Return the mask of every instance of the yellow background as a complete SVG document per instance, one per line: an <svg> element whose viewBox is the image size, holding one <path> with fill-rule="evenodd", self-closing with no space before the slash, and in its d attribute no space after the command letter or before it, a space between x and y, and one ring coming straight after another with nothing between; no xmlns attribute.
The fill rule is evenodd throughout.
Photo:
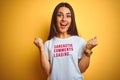
<svg viewBox="0 0 120 80"><path fill-rule="evenodd" d="M5 0L3 1L1 0L0 21L0 80L46 80L46 77L40 66L40 62L39 51L35 45L33 43L34 37L40 37L45 41L47 38L49 32L49 28L52 14L53 10L57 4L63 1L71 4L73 8L75 13L77 26L79 33L86 41L95 36L97 36L99 43L99 45L93 49L94 53L91 57L91 61L90 65L88 69L84 74L85 78L85 80L120 80L120 64L119 60L120 56L120 24L120 1L118 0Z"/></svg>

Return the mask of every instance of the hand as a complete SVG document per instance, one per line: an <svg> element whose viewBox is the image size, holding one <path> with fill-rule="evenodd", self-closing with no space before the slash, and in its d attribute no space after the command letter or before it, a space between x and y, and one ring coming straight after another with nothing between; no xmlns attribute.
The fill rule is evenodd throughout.
<svg viewBox="0 0 120 80"><path fill-rule="evenodd" d="M96 37L93 38L87 41L86 49L92 50L90 49L92 49L99 44L98 43L98 42Z"/></svg>
<svg viewBox="0 0 120 80"><path fill-rule="evenodd" d="M40 38L35 38L34 40L34 44L41 50L42 50L44 46L43 43L42 39Z"/></svg>

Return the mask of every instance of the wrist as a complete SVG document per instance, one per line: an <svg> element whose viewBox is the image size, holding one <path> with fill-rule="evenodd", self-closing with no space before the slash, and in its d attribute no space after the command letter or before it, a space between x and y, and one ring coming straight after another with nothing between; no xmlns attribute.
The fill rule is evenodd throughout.
<svg viewBox="0 0 120 80"><path fill-rule="evenodd" d="M89 49L85 49L84 52L85 55L89 57L91 56L93 52Z"/></svg>
<svg viewBox="0 0 120 80"><path fill-rule="evenodd" d="M40 47L39 49L41 53L44 52L44 47Z"/></svg>

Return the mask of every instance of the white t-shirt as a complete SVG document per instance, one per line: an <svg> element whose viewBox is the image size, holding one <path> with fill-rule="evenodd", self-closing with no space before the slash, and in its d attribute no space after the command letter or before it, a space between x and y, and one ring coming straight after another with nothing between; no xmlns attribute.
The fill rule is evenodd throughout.
<svg viewBox="0 0 120 80"><path fill-rule="evenodd" d="M72 37L62 39L60 38L55 37L45 42L45 52L47 57L50 62L51 66L51 69L50 80L83 80L83 78L82 74L79 69L78 64L78 58L79 60L82 56L82 54L86 45L86 43L84 39L78 36L70 36Z"/></svg>

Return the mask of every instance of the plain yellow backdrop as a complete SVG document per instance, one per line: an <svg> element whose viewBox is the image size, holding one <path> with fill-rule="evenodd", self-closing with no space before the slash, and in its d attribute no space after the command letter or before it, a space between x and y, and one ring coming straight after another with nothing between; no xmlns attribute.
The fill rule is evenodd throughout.
<svg viewBox="0 0 120 80"><path fill-rule="evenodd" d="M93 49L93 54L91 57L91 62L89 67L85 73L84 74L85 80L120 80L120 65L119 61L120 55L120 7L120 1L118 0L3 0L5 1L1 1L0 22L0 80L46 80L46 77L40 66L40 60L39 51L37 47L33 44L33 41L35 37L41 37L44 41L46 40L49 33L49 29L52 13L56 5L61 2L67 2L72 5L73 9L74 9L77 26L79 34L83 37L86 41L95 36L97 36L99 43L99 45Z"/></svg>

